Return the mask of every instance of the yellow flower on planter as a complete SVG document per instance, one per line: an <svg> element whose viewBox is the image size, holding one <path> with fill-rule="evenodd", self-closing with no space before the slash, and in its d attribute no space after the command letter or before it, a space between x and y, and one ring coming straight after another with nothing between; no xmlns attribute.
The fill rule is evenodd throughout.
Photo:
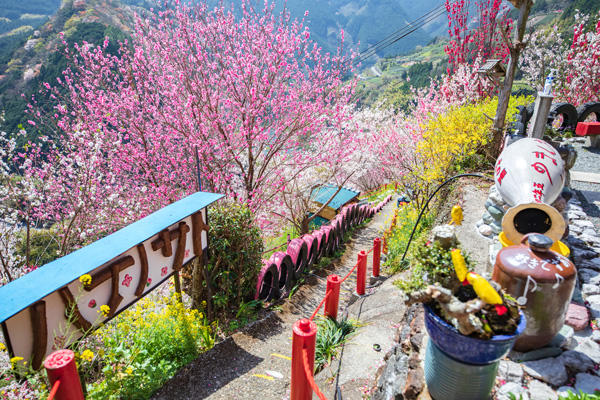
<svg viewBox="0 0 600 400"><path fill-rule="evenodd" d="M101 305L100 308L99 312L105 317L107 317L109 315L110 311L110 307L107 305Z"/></svg>
<svg viewBox="0 0 600 400"><path fill-rule="evenodd" d="M0 351L2 351L6 350L6 345L5 347L4 343L0 342Z"/></svg>
<svg viewBox="0 0 600 400"><path fill-rule="evenodd" d="M79 277L79 281L84 285L90 285L92 281L92 277L88 274L85 274Z"/></svg>
<svg viewBox="0 0 600 400"><path fill-rule="evenodd" d="M91 350L87 349L82 352L80 358L88 362L92 361L94 354Z"/></svg>
<svg viewBox="0 0 600 400"><path fill-rule="evenodd" d="M461 253L460 249L451 250L451 256L455 271L460 282L464 282L467 276L468 270L464 258Z"/></svg>
<svg viewBox="0 0 600 400"><path fill-rule="evenodd" d="M467 273L467 281L472 285L474 290L480 299L489 304L502 304L502 299L498 293L484 277L472 272Z"/></svg>

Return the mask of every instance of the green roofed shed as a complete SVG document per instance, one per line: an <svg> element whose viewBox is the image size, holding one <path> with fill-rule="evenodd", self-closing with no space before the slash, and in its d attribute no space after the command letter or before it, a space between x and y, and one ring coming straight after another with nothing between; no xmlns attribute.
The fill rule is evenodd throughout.
<svg viewBox="0 0 600 400"><path fill-rule="evenodd" d="M350 203L357 202L360 192L352 190L342 187L332 200L329 203L318 215L330 221L334 217L343 206ZM329 200L334 194L338 190L337 186L326 184L313 189L311 195L311 200L316 203L317 208L319 208Z"/></svg>

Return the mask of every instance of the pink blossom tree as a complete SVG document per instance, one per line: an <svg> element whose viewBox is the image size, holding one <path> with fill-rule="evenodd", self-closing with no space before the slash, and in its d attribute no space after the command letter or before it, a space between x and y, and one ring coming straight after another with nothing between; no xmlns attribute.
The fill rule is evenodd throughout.
<svg viewBox="0 0 600 400"><path fill-rule="evenodd" d="M38 126L48 130L55 126L54 140L47 155L34 146L29 156L29 177L36 181L45 201L35 210L39 215L64 224L65 242L84 242L99 223L108 231L195 191L198 184L195 157L199 159L199 175L203 190L214 190L246 202L254 211L261 211L280 200L278 195L290 182L316 165L342 159L354 137L341 129L350 116L349 107L355 81L345 81L346 74L351 71L352 55L346 57L341 46L337 55L323 54L301 21L292 20L287 10L276 16L273 4L266 0L262 9L256 9L247 1L243 1L241 17L221 6L210 11L204 2L196 5L170 4L162 11L138 19L131 43L122 43L118 56L107 53L108 38L101 47L82 44L66 50L72 65L55 85L45 84L47 90L59 103L48 119L33 108ZM343 143L327 152L320 144ZM65 237L75 234L75 239Z"/></svg>
<svg viewBox="0 0 600 400"><path fill-rule="evenodd" d="M571 103L577 106L587 102L598 101L600 97L600 15L597 15L592 29L587 29L591 16L575 13L575 23L572 29L573 34L572 38L566 38L560 32L557 25L546 31L534 31L529 39L530 44L524 51L520 66L525 73L525 77L532 87L542 91L545 78L552 68L556 70L554 81L554 95L557 101L563 101Z"/></svg>

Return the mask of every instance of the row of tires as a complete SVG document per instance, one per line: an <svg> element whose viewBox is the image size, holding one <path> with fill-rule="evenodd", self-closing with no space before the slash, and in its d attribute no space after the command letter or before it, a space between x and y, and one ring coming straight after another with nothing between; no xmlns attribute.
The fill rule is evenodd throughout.
<svg viewBox="0 0 600 400"><path fill-rule="evenodd" d="M558 130L575 129L578 122L582 122L590 120L600 121L600 102L592 102L586 103L578 107L576 107L571 104L563 102L554 104L551 106L548 118L548 124ZM529 121L532 117L534 112L534 104L532 103L527 106L517 106L518 112L515 116L515 120L512 124L512 133L521 135L526 133L526 128Z"/></svg>
<svg viewBox="0 0 600 400"><path fill-rule="evenodd" d="M288 294L296 280L309 271L313 265L322 257L332 255L343 243L344 234L352 227L361 223L366 219L372 217L382 209L391 199L391 194L375 206L354 204L345 206L335 218L319 229L292 240L288 244L286 252L279 251L274 253L268 260L263 260L263 265L258 276L255 299L266 301L279 298Z"/></svg>

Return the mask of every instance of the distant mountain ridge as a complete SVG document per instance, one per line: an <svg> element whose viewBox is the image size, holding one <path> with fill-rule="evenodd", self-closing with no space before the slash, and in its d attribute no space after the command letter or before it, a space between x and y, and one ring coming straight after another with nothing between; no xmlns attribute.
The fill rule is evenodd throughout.
<svg viewBox="0 0 600 400"><path fill-rule="evenodd" d="M92 43L100 43L105 35L114 40L125 38L132 29L134 12L142 12L159 3L154 0L4 0L0 15L0 113L4 111L5 123L0 129L15 133L19 124L27 120L24 112L28 98L39 89L42 82L54 82L66 65L64 57L56 52L59 32L64 32L66 40L71 43L85 40ZM310 28L312 37L325 51L335 52L339 46L341 29L345 32L345 48L360 46L361 50L365 49L439 5L442 0L423 0L416 2L400 0L274 0L280 10L285 4L293 18L302 19L307 11L306 24ZM409 52L419 45L424 45L445 29L445 20L441 17L435 21L380 52L376 56L384 56ZM217 5L219 0L207 0L210 5ZM230 0L223 0L224 5L232 4ZM376 62L377 57L369 59Z"/></svg>

